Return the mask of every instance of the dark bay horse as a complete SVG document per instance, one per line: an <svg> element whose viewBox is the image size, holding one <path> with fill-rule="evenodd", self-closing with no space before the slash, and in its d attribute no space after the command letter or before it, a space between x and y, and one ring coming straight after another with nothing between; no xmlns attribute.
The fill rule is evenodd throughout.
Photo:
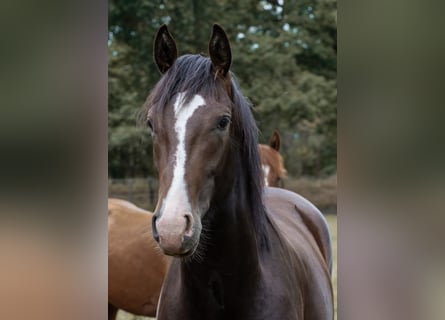
<svg viewBox="0 0 445 320"><path fill-rule="evenodd" d="M164 253L175 257L172 261L163 285L157 313L157 320L176 319L241 319L245 320L262 319L333 320L332 286L330 279L331 253L329 233L326 222L320 211L305 199L289 191L275 188L263 188L262 170L257 143L257 129L249 104L242 95L230 71L231 51L228 39L221 27L214 25L209 45L210 59L200 55L184 55L178 58L175 42L164 24L155 37L154 52L156 64L163 75L147 99L144 113L153 136L154 159L159 173L158 201L152 221L153 236Z"/></svg>
<svg viewBox="0 0 445 320"><path fill-rule="evenodd" d="M154 317L155 315L162 284L167 271L170 259L161 253L152 237L151 228L152 213L144 210L127 201L116 199L108 199L108 299L109 303L108 312L108 319L115 320L118 308L135 314Z"/></svg>
<svg viewBox="0 0 445 320"><path fill-rule="evenodd" d="M286 170L283 163L283 158L279 152L280 148L280 136L278 132L274 131L269 141L269 145L263 144L259 144L259 150L264 178L264 185L271 187L284 187L284 183L283 180L286 176Z"/></svg>

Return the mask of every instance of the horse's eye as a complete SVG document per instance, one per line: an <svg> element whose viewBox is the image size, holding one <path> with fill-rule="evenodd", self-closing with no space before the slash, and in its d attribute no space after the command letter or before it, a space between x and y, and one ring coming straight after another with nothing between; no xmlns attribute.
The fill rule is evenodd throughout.
<svg viewBox="0 0 445 320"><path fill-rule="evenodd" d="M226 128L230 122L230 117L226 116L223 116L219 121L217 127L218 129L222 130L226 129Z"/></svg>

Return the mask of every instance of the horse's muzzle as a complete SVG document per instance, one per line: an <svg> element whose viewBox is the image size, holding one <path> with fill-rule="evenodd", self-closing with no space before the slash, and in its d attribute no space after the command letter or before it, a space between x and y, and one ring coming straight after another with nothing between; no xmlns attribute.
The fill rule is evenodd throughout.
<svg viewBox="0 0 445 320"><path fill-rule="evenodd" d="M195 242L194 223L193 215L190 213L179 214L167 217L156 212L152 219L152 223L153 237L165 254L175 256L184 256L194 249Z"/></svg>

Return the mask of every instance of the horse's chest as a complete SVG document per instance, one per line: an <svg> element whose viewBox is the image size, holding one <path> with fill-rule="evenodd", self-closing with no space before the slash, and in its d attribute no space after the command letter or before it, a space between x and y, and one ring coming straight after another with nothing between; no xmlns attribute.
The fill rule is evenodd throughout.
<svg viewBox="0 0 445 320"><path fill-rule="evenodd" d="M199 289L201 291L199 296L207 298L202 299L203 310L206 315L207 319L213 319L217 320L221 319L225 319L225 313L226 301L224 284L220 274L215 272L211 274L207 283L207 284Z"/></svg>
<svg viewBox="0 0 445 320"><path fill-rule="evenodd" d="M270 320L279 319L296 319L288 316L295 313L291 301L292 297L288 296L286 290L282 291L276 283L273 290L267 280L258 282L248 276L221 275L217 270L206 275L201 273L193 276L184 281L181 285L176 281L164 283L163 292L163 309L158 319L205 320L253 320L266 319Z"/></svg>
<svg viewBox="0 0 445 320"><path fill-rule="evenodd" d="M193 315L192 319L213 319L218 320L220 319L235 320L282 319L289 318L289 314L293 313L292 303L290 303L289 296L283 295L268 289L266 285L255 286L255 288L249 289L251 286L238 279L234 281L228 281L220 275L216 273L210 277L206 286L201 288L200 293L201 301L195 301L195 303L203 305L200 311Z"/></svg>

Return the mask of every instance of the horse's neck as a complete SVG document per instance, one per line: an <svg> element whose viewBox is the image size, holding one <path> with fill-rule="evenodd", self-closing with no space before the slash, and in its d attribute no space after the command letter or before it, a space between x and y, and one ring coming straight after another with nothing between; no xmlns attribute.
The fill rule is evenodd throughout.
<svg viewBox="0 0 445 320"><path fill-rule="evenodd" d="M259 275L259 249L256 238L256 231L253 224L250 220L251 215L249 210L254 210L254 206L250 206L248 201L249 197L245 188L243 178L241 173L234 181L230 192L216 204L211 207L206 218L209 220L204 223L204 228L210 230L204 231L203 239L203 247L199 248L198 254L203 258L192 259L191 263L194 269L201 273L206 273L210 276L216 272L224 278L225 276L238 278L238 275L244 275L248 274L254 277Z"/></svg>
<svg viewBox="0 0 445 320"><path fill-rule="evenodd" d="M249 210L254 210L242 202L246 195L243 195L241 191L234 188L232 196L234 202L233 205L226 207L216 213L217 217L212 225L215 229L214 239L216 248L228 258L236 260L247 261L251 264L258 262L258 248L255 235L256 231L252 222L249 220L250 216Z"/></svg>
<svg viewBox="0 0 445 320"><path fill-rule="evenodd" d="M179 285L186 303L199 305L198 314L191 314L193 318L218 319L224 319L228 315L235 315L244 318L251 308L245 308L244 302L248 299L253 299L262 283L263 279L260 264L260 250L257 244L255 228L253 222L249 219L253 216L249 210L254 210L255 206L250 203L250 196L247 190L242 170L237 165L237 169L224 171L235 173L235 178L225 177L226 181L231 181L229 185L220 186L216 183L215 190L230 190L221 195L212 205L203 222L203 234L201 238L201 243L197 257L174 265L179 268L180 276L182 280Z"/></svg>
<svg viewBox="0 0 445 320"><path fill-rule="evenodd" d="M208 237L204 242L208 243L201 253L202 261L197 258L181 264L182 292L187 296L186 300L190 303L200 303L199 311L205 319L224 319L227 313L235 310L243 316L246 311L240 306L245 297L253 298L261 282L261 274L259 266L259 260L254 231L252 225L241 216L248 217L247 212L237 211L241 208L232 205L230 210L226 207L211 213L219 216L214 218ZM198 316L193 313L193 317Z"/></svg>

